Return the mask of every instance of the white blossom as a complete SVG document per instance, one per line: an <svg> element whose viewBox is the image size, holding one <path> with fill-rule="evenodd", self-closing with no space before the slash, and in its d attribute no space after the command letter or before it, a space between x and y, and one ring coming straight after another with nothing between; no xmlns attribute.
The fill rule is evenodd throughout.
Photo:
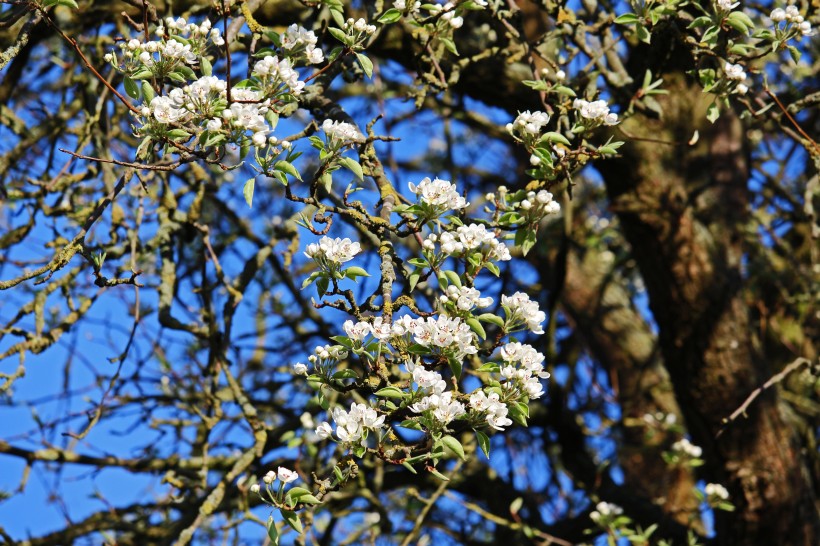
<svg viewBox="0 0 820 546"><path fill-rule="evenodd" d="M707 496L714 499L723 500L728 500L729 496L728 490L724 486L720 484L710 483L705 486L704 490Z"/></svg>
<svg viewBox="0 0 820 546"><path fill-rule="evenodd" d="M550 118L548 114L539 111L531 112L529 110L519 113L519 114L512 124L511 128L523 136L535 137L539 136L543 127L549 122Z"/></svg>
<svg viewBox="0 0 820 546"><path fill-rule="evenodd" d="M732 80L738 81L742 81L746 79L746 74L741 65L729 63L727 62L724 67L724 71L727 79Z"/></svg>
<svg viewBox="0 0 820 546"><path fill-rule="evenodd" d="M573 106L579 113L581 117L594 123L608 125L614 125L618 123L618 115L611 112L606 102L602 100L588 101L576 98L573 102Z"/></svg>
<svg viewBox="0 0 820 546"><path fill-rule="evenodd" d="M702 448L693 444L688 440L688 439L684 438L672 444L672 451L690 458L699 458L702 454Z"/></svg>
<svg viewBox="0 0 820 546"><path fill-rule="evenodd" d="M509 328L514 328L526 324L527 329L536 334L544 334L541 324L546 320L546 316L544 312L539 310L539 306L537 302L531 301L528 295L522 292L517 292L510 296L502 295L502 305L509 309L509 314L507 318Z"/></svg>
<svg viewBox="0 0 820 546"><path fill-rule="evenodd" d="M298 478L298 474L294 471L280 466L277 470L277 476L280 481L285 484L289 483L296 480Z"/></svg>
<svg viewBox="0 0 820 546"><path fill-rule="evenodd" d="M416 194L421 202L443 211L463 209L469 205L463 197L459 194L455 185L448 181L437 178L431 180L428 176L420 181L417 185L411 182L408 184L410 191Z"/></svg>
<svg viewBox="0 0 820 546"><path fill-rule="evenodd" d="M318 243L313 243L308 245L305 252L305 256L313 259L320 263L330 262L334 264L341 264L350 261L356 255L361 252L361 246L359 242L354 242L347 238L342 239L338 238L332 239L324 235Z"/></svg>
<svg viewBox="0 0 820 546"><path fill-rule="evenodd" d="M360 132L357 127L349 123L325 119L322 125L322 129L328 137L330 147L336 149L340 147L354 143L360 143L365 141L364 137Z"/></svg>

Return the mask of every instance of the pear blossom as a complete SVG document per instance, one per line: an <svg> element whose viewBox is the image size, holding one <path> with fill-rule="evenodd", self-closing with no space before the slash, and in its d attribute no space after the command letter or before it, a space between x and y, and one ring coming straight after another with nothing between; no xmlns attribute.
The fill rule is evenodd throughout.
<svg viewBox="0 0 820 546"><path fill-rule="evenodd" d="M280 466L277 470L277 476L280 481L284 484L286 484L296 480L298 478L298 474L296 472Z"/></svg>
<svg viewBox="0 0 820 546"><path fill-rule="evenodd" d="M437 178L431 180L428 176L420 181L417 185L411 182L408 184L410 191L414 193L419 197L419 201L432 207L442 214L446 211L466 208L469 204L458 192L455 185L448 181Z"/></svg>
<svg viewBox="0 0 820 546"><path fill-rule="evenodd" d="M502 295L502 305L506 307L509 311L507 318L507 329L514 329L523 325L532 332L536 334L544 334L541 324L547 319L545 313L539 309L538 303L530 300L529 295L522 292L516 292L512 296Z"/></svg>
<svg viewBox="0 0 820 546"><path fill-rule="evenodd" d="M321 264L329 262L337 265L348 262L361 252L361 246L359 242L354 242L347 238L342 239L338 238L332 239L324 235L318 243L312 243L308 245L304 254L309 258L313 259Z"/></svg>

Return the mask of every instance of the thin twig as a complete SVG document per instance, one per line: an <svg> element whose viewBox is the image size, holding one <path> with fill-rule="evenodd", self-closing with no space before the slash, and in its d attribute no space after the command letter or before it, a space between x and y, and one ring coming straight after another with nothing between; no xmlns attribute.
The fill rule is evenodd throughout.
<svg viewBox="0 0 820 546"><path fill-rule="evenodd" d="M723 419L723 426L719 432L715 435L718 439L732 423L740 416L745 414L748 408L755 399L767 389L784 380L790 374L804 365L810 365L810 361L804 357L799 357L789 364L780 372L771 377L766 383L754 390L742 404L727 418Z"/></svg>
<svg viewBox="0 0 820 546"><path fill-rule="evenodd" d="M766 88L765 91L775 102L800 135L810 143L814 149L816 153L820 154L820 147L801 127L775 94L770 89Z"/></svg>
<svg viewBox="0 0 820 546"><path fill-rule="evenodd" d="M172 171L181 165L190 161L185 159L179 160L172 163L163 165L135 163L111 159L107 159L84 155L61 148L59 148L60 151L71 155L77 158L104 163L110 163L122 166L143 170L168 171Z"/></svg>
<svg viewBox="0 0 820 546"><path fill-rule="evenodd" d="M75 40L66 35L48 16L44 9L40 8L44 21L50 26L66 41L71 45L80 57L86 66L100 82L104 85L116 96L135 114L140 114L139 110L135 108L127 98L120 93L94 68L89 60L84 54Z"/></svg>

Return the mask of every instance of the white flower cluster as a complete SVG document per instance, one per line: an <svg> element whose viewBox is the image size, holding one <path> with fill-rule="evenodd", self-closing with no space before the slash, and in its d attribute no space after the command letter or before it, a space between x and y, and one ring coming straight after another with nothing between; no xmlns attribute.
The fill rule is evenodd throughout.
<svg viewBox="0 0 820 546"><path fill-rule="evenodd" d="M216 46L224 45L225 42L218 27L212 27L212 24L207 18L199 25L192 22L187 22L182 17L175 20L172 16L165 19L165 24L168 29L169 33L189 33L193 39L208 36ZM164 30L161 26L157 28L156 33L159 36L164 34Z"/></svg>
<svg viewBox="0 0 820 546"><path fill-rule="evenodd" d="M336 435L339 441L346 443L359 443L364 446L369 431L375 431L381 429L384 425L385 416L379 414L372 408L365 404L353 403L349 412L337 406L331 411L331 416L336 425ZM333 430L330 424L325 421L318 426L315 432L322 439L332 438Z"/></svg>
<svg viewBox="0 0 820 546"><path fill-rule="evenodd" d="M724 71L727 79L735 81L742 81L746 79L746 74L741 65L729 63L727 62L724 67Z"/></svg>
<svg viewBox="0 0 820 546"><path fill-rule="evenodd" d="M506 344L501 350L501 356L507 365L501 368L501 376L510 382L506 384L511 388L518 388L525 393L529 399L536 399L541 397L544 392L540 379L546 379L550 377L549 372L545 371L543 363L545 359L544 355L530 345L517 342L512 342ZM517 368L512 365L520 362L521 367Z"/></svg>
<svg viewBox="0 0 820 546"><path fill-rule="evenodd" d="M449 285L446 290L446 295L442 295L439 300L443 303L448 303L452 302L460 311L470 311L475 308L486 308L493 304L493 298L489 297L481 297L480 291L474 288L465 286L460 288L454 285Z"/></svg>
<svg viewBox="0 0 820 546"><path fill-rule="evenodd" d="M437 178L432 180L428 177L424 177L417 185L411 182L408 184L410 191L416 194L419 198L420 202L429 206L439 215L447 211L463 209L469 205L464 198L458 192L456 186L449 181Z"/></svg>
<svg viewBox="0 0 820 546"><path fill-rule="evenodd" d="M359 242L353 242L348 238L338 238L332 239L324 235L318 243L312 243L308 245L304 254L318 263L323 266L328 264L328 262L338 265L352 260L355 256L361 252L361 246Z"/></svg>
<svg viewBox="0 0 820 546"><path fill-rule="evenodd" d="M579 113L581 117L597 125L603 124L609 126L615 125L619 122L617 114L611 112L607 104L604 100L588 101L576 98L573 102L573 106Z"/></svg>
<svg viewBox="0 0 820 546"><path fill-rule="evenodd" d="M544 334L541 324L547 319L545 313L539 309L538 303L530 300L529 296L525 293L521 292L516 292L512 296L502 295L501 302L507 311L507 318L505 327L506 331L513 331L517 328L524 326L532 332L536 334Z"/></svg>
<svg viewBox="0 0 820 546"><path fill-rule="evenodd" d="M449 255L458 255L470 251L480 250L487 260L507 261L511 259L511 255L507 246L498 240L492 232L488 231L483 224L471 224L467 226L460 226L454 231L445 231L439 235L433 234L429 235L424 243L426 248L431 248L437 241L440 245L442 252Z"/></svg>
<svg viewBox="0 0 820 546"><path fill-rule="evenodd" d="M721 484L710 483L705 486L704 490L707 498L714 500L728 500L729 496L728 490Z"/></svg>
<svg viewBox="0 0 820 546"><path fill-rule="evenodd" d="M316 64L321 63L324 59L322 50L316 46L317 42L317 38L314 32L305 29L296 24L291 24L281 36L281 47L288 52L289 58L295 58L303 56L309 64Z"/></svg>
<svg viewBox="0 0 820 546"><path fill-rule="evenodd" d="M474 344L475 339L471 329L457 317L449 317L445 315L441 315L436 319L432 317L420 318L415 318L405 315L390 324L381 317L376 317L370 322L361 321L355 323L351 320L345 321L343 328L350 339L357 343L361 343L370 335L380 341L386 341L396 345L400 341L406 343L408 335L417 343L439 352L443 351L459 359L468 354L474 354L478 351Z"/></svg>
<svg viewBox="0 0 820 546"><path fill-rule="evenodd" d="M672 451L679 455L694 459L699 458L702 454L702 448L693 444L688 439L684 438L674 443L671 447Z"/></svg>
<svg viewBox="0 0 820 546"><path fill-rule="evenodd" d="M348 351L343 346L335 345L317 345L314 350L314 354L309 356L308 359L312 364L317 365L332 363L343 359L348 356Z"/></svg>
<svg viewBox="0 0 820 546"><path fill-rule="evenodd" d="M786 27L794 25L798 32L804 36L808 36L812 34L812 30L810 22L806 21L803 16L799 14L799 10L795 5L790 5L785 8L776 8L771 12L770 17L776 25L782 22L787 22Z"/></svg>
<svg viewBox="0 0 820 546"><path fill-rule="evenodd" d="M461 402L453 399L453 391L448 391L441 393L436 393L426 396L419 401L408 407L415 413L423 413L429 411L434 420L441 425L446 425L467 413L465 407Z"/></svg>
<svg viewBox="0 0 820 546"><path fill-rule="evenodd" d="M262 89L266 96L273 97L283 94L291 94L295 96L299 96L306 85L304 81L300 81L298 72L294 69L290 60L286 58L279 59L277 56L272 56L268 55L254 65L252 75L260 81Z"/></svg>
<svg viewBox="0 0 820 546"><path fill-rule="evenodd" d="M507 125L508 132L517 133L523 137L538 137L542 131L543 127L549 122L550 118L548 114L538 111L531 113L528 109L518 115L512 124Z"/></svg>
<svg viewBox="0 0 820 546"><path fill-rule="evenodd" d="M361 143L365 141L365 138L355 125L344 122L327 119L322 123L322 129L327 136L327 141L328 147L332 150L337 150L342 147L356 143Z"/></svg>
<svg viewBox="0 0 820 546"><path fill-rule="evenodd" d="M620 506L612 503L600 502L596 504L596 509L590 513L590 518L597 523L606 522L624 513L623 510Z"/></svg>
<svg viewBox="0 0 820 546"><path fill-rule="evenodd" d="M290 483L294 481L298 478L298 474L295 471L279 466L276 472L268 471L262 479L265 484L270 485L277 479L284 484Z"/></svg>
<svg viewBox="0 0 820 546"><path fill-rule="evenodd" d="M454 354L455 357L461 359L464 355L477 353L477 349L474 344L475 335L466 323L462 322L460 318L441 315L436 319L432 317L420 318L406 322L408 332L412 335L415 342L436 351L441 351Z"/></svg>
<svg viewBox="0 0 820 546"><path fill-rule="evenodd" d="M493 428L500 431L512 424L512 420L507 417L508 413L508 407L501 401L498 392L491 392L488 397L482 390L476 390L471 395L469 399L469 404L472 409L481 413L487 413L486 418L488 425Z"/></svg>
<svg viewBox="0 0 820 546"><path fill-rule="evenodd" d="M160 74L169 74L178 63L195 64L207 48L209 41L218 46L224 45L225 41L218 28L212 28L211 22L206 18L201 24L189 23L182 18L176 19L169 17L164 21L169 35L166 40L166 28L160 25L154 33L160 40L142 42L136 38L119 43L123 65L122 69L127 75L132 75L145 68L155 70ZM107 53L104 57L104 61L118 65L120 61L114 53Z"/></svg>
<svg viewBox="0 0 820 546"><path fill-rule="evenodd" d="M360 35L370 35L376 32L376 26L368 24L366 20L362 18L355 20L353 18L349 18L345 23L344 31L345 29L349 34L353 33L357 33Z"/></svg>
<svg viewBox="0 0 820 546"><path fill-rule="evenodd" d="M717 0L716 4L720 9L725 11L729 11L733 10L740 5L740 2L732 2L732 0Z"/></svg>
<svg viewBox="0 0 820 546"><path fill-rule="evenodd" d="M748 93L748 86L744 82L746 79L747 75L740 64L734 64L727 62L724 67L724 72L726 79L732 82L738 82L735 86L734 92L742 95Z"/></svg>
<svg viewBox="0 0 820 546"><path fill-rule="evenodd" d="M521 201L519 205L521 209L525 211L527 215L539 219L548 215L557 214L561 209L560 204L553 200L554 196L546 190L541 190L537 192L532 191L528 192L525 199Z"/></svg>

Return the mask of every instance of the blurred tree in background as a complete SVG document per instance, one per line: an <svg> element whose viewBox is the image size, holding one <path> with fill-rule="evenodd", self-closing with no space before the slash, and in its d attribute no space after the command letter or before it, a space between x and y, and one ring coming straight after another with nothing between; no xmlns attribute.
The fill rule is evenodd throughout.
<svg viewBox="0 0 820 546"><path fill-rule="evenodd" d="M812 545L820 543L820 389L816 341L820 339L819 148L817 1L785 6L768 2L476 0L448 3L316 0L95 1L4 1L0 21L0 458L3 469L0 538L19 544L257 544L279 533L283 544L574 544L578 543ZM544 396L498 410L516 422L499 433L468 415L442 429L408 406L420 400L402 363L414 360L468 394L491 377L510 324L500 296L523 291L546 313L542 336L518 335L545 356ZM430 354L423 344L359 354L342 324L349 319L375 327L407 314L423 318L444 308L466 319L477 355ZM450 271L422 259L431 226L451 228L474 217L513 253L494 273L467 259ZM369 404L389 426L362 445L337 443L316 427L352 402ZM346 278L329 275L303 252L323 234L359 241L362 251ZM469 203L442 224L407 188L429 176L450 180ZM258 131L236 113L257 107L262 58L274 54L302 61L294 72L269 64L283 79ZM279 467L296 470L305 492L281 502L271 530L259 480ZM206 20L219 30L200 51L194 38L177 41L180 61L165 70L145 45ZM211 73L227 83L209 88L216 113L198 125L174 98ZM481 322L443 295L462 284L494 299ZM304 378L295 365L329 342L333 369ZM297 53L285 37L291 24L313 31L318 41ZM543 189L553 195L551 214L536 215Z"/></svg>

